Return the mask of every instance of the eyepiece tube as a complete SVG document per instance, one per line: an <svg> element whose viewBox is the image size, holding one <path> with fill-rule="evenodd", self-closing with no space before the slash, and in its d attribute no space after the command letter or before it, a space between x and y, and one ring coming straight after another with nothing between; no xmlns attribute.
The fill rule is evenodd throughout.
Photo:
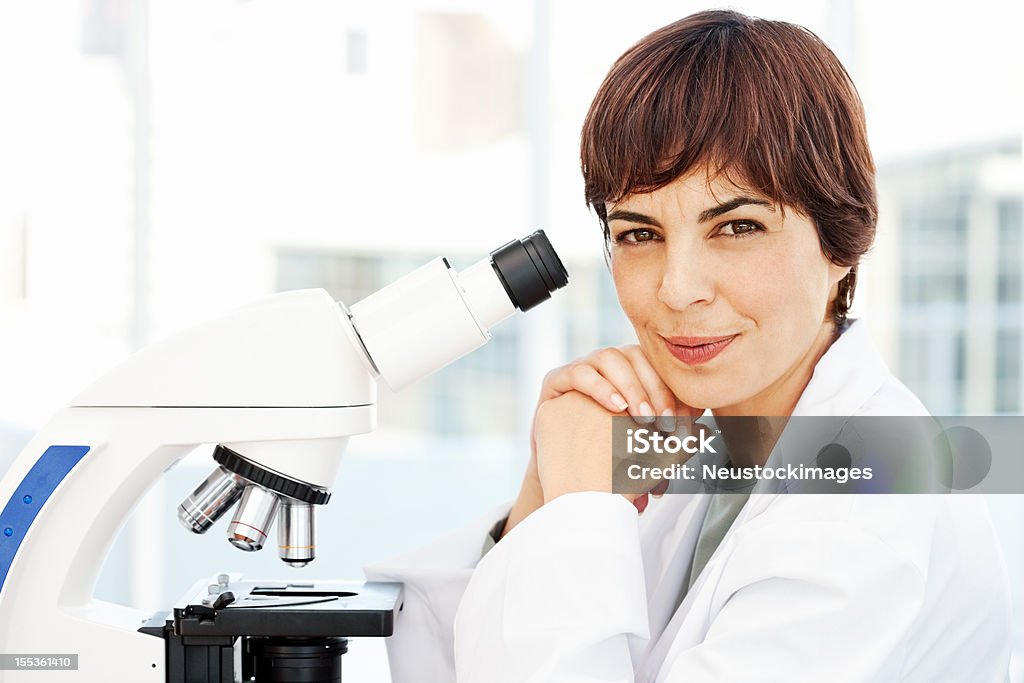
<svg viewBox="0 0 1024 683"><path fill-rule="evenodd" d="M241 496L245 481L239 476L222 467L218 467L178 506L177 515L182 524L191 531L197 534L204 534Z"/></svg>
<svg viewBox="0 0 1024 683"><path fill-rule="evenodd" d="M264 544L277 512L280 499L276 493L255 484L250 484L244 489L234 517L228 527L227 536L230 543L243 551L251 552L260 550Z"/></svg>
<svg viewBox="0 0 1024 683"><path fill-rule="evenodd" d="M313 505L289 499L284 501L279 509L278 518L279 557L291 567L304 567L315 558L315 514Z"/></svg>
<svg viewBox="0 0 1024 683"><path fill-rule="evenodd" d="M525 312L548 299L553 291L566 285L568 281L568 273L542 229L523 239L512 241L491 253L491 261L510 299L518 309Z"/></svg>
<svg viewBox="0 0 1024 683"><path fill-rule="evenodd" d="M373 363L388 386L396 390L445 366L487 342L490 337L489 328L519 310L527 311L550 297L551 292L568 284L568 274L542 230L527 237L508 243L461 274L455 272L445 259L437 259L353 305L350 310L351 320Z"/></svg>

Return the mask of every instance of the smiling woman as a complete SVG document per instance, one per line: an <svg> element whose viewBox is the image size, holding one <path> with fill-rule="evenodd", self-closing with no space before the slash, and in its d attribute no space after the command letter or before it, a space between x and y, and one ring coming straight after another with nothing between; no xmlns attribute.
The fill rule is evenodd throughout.
<svg viewBox="0 0 1024 683"><path fill-rule="evenodd" d="M770 680L1004 680L1008 668L1010 637L1007 576L983 499L974 496L788 495L732 488L725 494L684 488L652 501L667 482L638 495L612 492L612 419L618 414L684 437L678 416L713 418L724 440L722 473L778 462L789 416L826 416L822 445L874 439L847 426L853 416L923 416L926 408L886 367L861 321L849 319L858 262L874 240L877 214L874 173L860 100L841 63L816 36L801 27L721 10L695 14L644 37L615 63L595 97L583 127L581 154L586 200L599 216L615 291L640 343L597 351L547 374L536 409L529 462L518 498L481 522L421 551L367 570L371 578L405 581L408 597L389 646L395 681L684 682Z"/></svg>
<svg viewBox="0 0 1024 683"><path fill-rule="evenodd" d="M716 414L787 415L792 411L815 366L844 323L856 286L856 264L873 242L877 213L873 165L860 101L846 71L824 44L804 28L781 22L746 21L726 12L705 12L656 31L623 54L598 90L582 129L581 157L586 199L601 220L619 299L637 332L641 348L674 394L686 404L717 410Z"/></svg>

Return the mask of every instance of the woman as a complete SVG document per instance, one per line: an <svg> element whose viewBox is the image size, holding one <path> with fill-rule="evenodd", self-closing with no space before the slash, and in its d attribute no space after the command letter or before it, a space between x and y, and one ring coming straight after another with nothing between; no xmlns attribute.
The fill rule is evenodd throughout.
<svg viewBox="0 0 1024 683"><path fill-rule="evenodd" d="M971 496L755 496L670 495L657 499L612 493L610 417L625 413L665 430L675 429L675 416L798 416L927 415L922 405L889 371L872 346L863 322L847 320L859 260L873 242L876 219L874 171L859 97L839 61L812 33L791 25L717 10L693 15L645 37L618 60L601 86L583 126L582 161L587 200L600 217L618 298L637 333L639 346L602 350L547 375L534 420L533 456L513 507L396 563L369 570L369 578L405 581L408 595L389 648L395 681L510 681L981 680L1004 680L1010 656L1006 573L983 501ZM480 544L491 524L492 547L479 561Z"/></svg>

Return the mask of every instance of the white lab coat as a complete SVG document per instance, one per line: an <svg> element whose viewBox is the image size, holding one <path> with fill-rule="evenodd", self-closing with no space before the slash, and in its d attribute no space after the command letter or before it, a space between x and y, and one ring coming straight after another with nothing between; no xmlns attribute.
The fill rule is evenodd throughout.
<svg viewBox="0 0 1024 683"><path fill-rule="evenodd" d="M1009 588L1004 563L983 498L969 495L752 495L680 605L675 609L710 497L705 494L669 495L653 501L641 516L620 494L585 492L562 496L529 515L480 561L481 546L488 529L510 509L507 503L472 525L408 555L367 568L368 579L404 581L407 595L388 645L394 683L611 682L695 683L709 681L1006 681L1010 650ZM819 361L793 415L927 415L921 402L891 374L870 340L865 321L854 321Z"/></svg>

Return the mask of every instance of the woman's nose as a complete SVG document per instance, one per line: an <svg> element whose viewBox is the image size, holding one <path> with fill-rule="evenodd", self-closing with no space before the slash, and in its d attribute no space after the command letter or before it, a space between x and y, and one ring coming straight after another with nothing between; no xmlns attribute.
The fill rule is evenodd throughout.
<svg viewBox="0 0 1024 683"><path fill-rule="evenodd" d="M710 303L714 299L716 288L716 278L713 265L708 258L696 249L675 248L668 250L658 296L659 301L676 310L683 310L691 305L701 303Z"/></svg>

